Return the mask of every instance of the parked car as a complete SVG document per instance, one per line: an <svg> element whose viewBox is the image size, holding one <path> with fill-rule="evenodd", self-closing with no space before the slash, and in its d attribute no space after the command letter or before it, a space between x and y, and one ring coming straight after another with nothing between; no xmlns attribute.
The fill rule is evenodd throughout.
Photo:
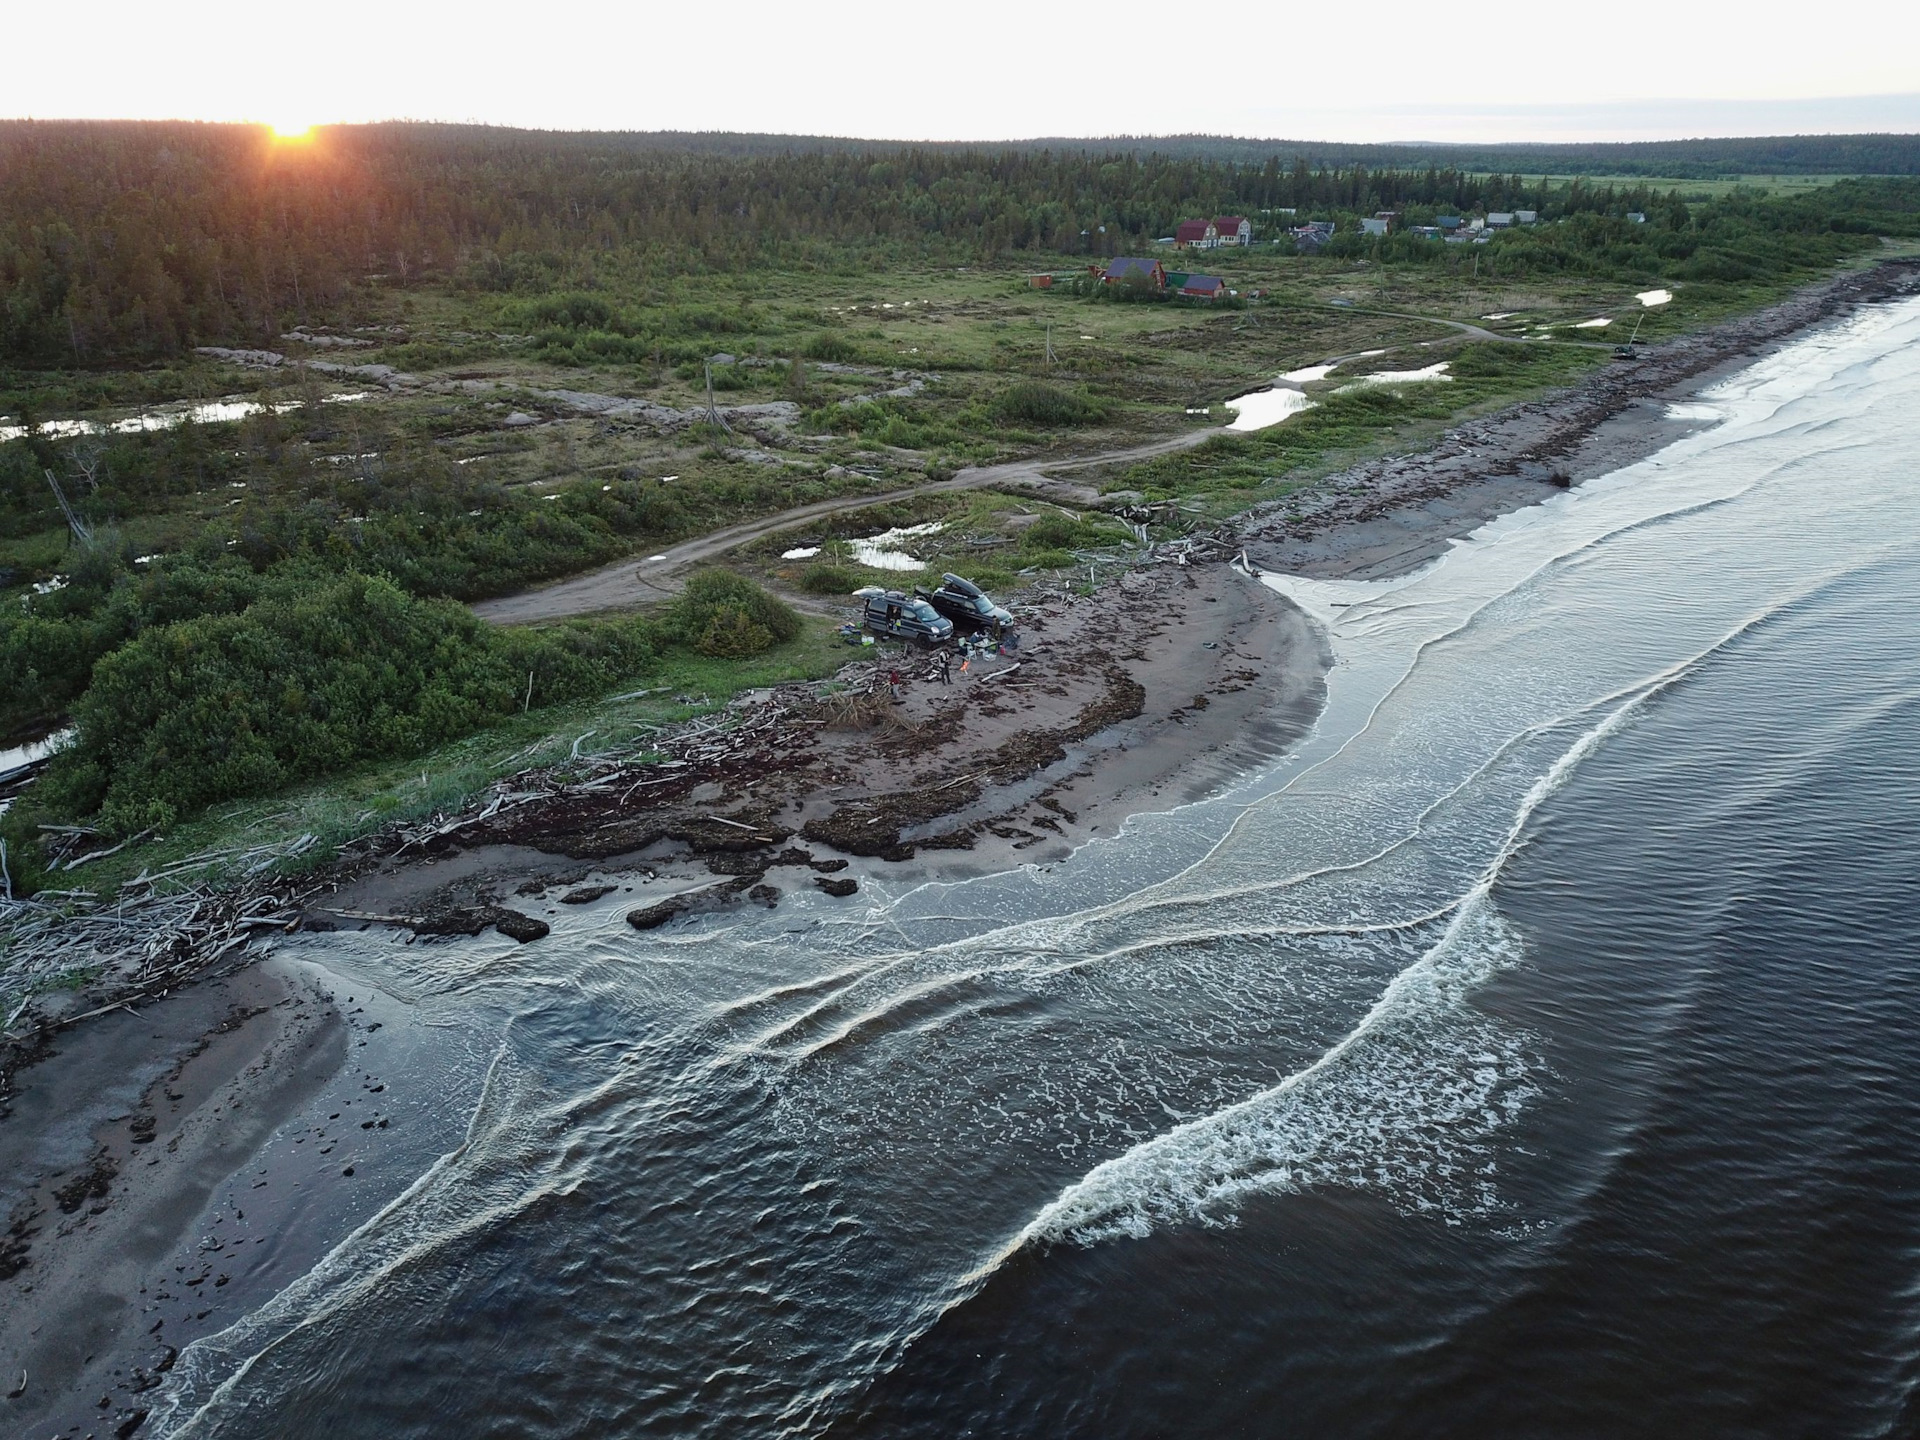
<svg viewBox="0 0 1920 1440"><path fill-rule="evenodd" d="M917 591L938 612L951 621L957 630L972 631L984 630L997 635L1012 624L1012 617L1009 611L997 605L973 583L956 574L946 573L941 586L931 592Z"/></svg>
<svg viewBox="0 0 1920 1440"><path fill-rule="evenodd" d="M864 621L867 628L877 634L933 646L949 642L954 636L954 623L938 612L928 600L876 587L865 587L854 594L865 602Z"/></svg>

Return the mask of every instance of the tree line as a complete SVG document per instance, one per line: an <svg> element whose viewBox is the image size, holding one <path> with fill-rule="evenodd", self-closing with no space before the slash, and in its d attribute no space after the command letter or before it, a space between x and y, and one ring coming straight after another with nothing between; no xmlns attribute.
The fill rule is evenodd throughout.
<svg viewBox="0 0 1920 1440"><path fill-rule="evenodd" d="M180 123L19 121L0 124L0 362L26 366L82 366L178 353L197 343L270 341L286 324L333 318L365 284L408 285L429 277L498 291L541 291L596 257L618 254L626 268L699 273L761 264L832 265L859 254L979 258L1026 252L1111 254L1165 233L1186 216L1283 210L1362 213L1411 205L1487 209L1656 203L1654 191L1559 185L1456 168L1310 164L1304 156L1250 161L1128 151L936 146L736 153L636 143L635 137L544 134L473 127L396 124L328 129L309 145L276 145L260 127Z"/></svg>

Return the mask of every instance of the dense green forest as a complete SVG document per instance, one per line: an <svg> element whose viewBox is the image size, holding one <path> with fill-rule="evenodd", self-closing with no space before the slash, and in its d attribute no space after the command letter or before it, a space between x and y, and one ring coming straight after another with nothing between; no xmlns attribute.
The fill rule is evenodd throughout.
<svg viewBox="0 0 1920 1440"><path fill-rule="evenodd" d="M983 259L1018 252L1111 254L1138 245L1192 214L1294 209L1307 214L1366 214L1380 208L1535 209L1548 216L1658 211L1665 233L1653 259L1683 259L1719 232L1873 230L1872 208L1895 209L1872 185L1842 184L1823 196L1694 208L1643 186L1559 184L1432 163L1414 169L1314 163L1273 153L1259 162L1128 151L920 146L858 152L802 149L741 155L664 147L643 136L574 135L404 124L327 129L311 145L276 146L261 128L181 123L11 122L0 124L0 363L80 366L176 353L196 343L261 341L288 324L333 318L365 284L407 285L426 278L501 294L590 287L596 265L691 273L762 265L833 267L915 255Z"/></svg>

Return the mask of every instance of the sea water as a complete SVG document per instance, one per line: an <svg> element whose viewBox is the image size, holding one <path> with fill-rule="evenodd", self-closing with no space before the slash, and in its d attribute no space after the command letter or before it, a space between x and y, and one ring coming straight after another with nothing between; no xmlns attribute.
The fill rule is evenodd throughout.
<svg viewBox="0 0 1920 1440"><path fill-rule="evenodd" d="M159 1433L214 1436L927 1435L1888 1434L1913 1430L1920 1363L1920 849L1920 525L1911 457L1920 423L1920 303L1903 303L1801 339L1703 396L1718 422L1646 461L1494 522L1417 575L1372 584L1265 579L1324 626L1334 655L1323 716L1293 754L1217 799L1134 821L1060 865L949 885L872 882L850 903L814 894L638 935L621 922L629 897L559 917L547 942L407 945L377 935L309 937L308 954L404 998L423 1024L468 1026L492 1055L463 1142L270 1305L183 1353L151 1423Z"/></svg>

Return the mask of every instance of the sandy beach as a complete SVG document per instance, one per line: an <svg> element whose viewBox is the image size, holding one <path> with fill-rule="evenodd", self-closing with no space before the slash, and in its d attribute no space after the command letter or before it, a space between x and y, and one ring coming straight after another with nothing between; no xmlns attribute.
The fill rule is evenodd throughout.
<svg viewBox="0 0 1920 1440"><path fill-rule="evenodd" d="M853 899L874 880L941 880L1054 864L1137 815L1209 796L1282 754L1315 723L1331 656L1312 623L1256 581L1258 569L1371 579L1416 568L1489 519L1651 454L1697 425L1669 409L1780 341L1867 304L1920 289L1920 267L1906 262L1845 275L1757 315L1616 362L1565 394L1457 426L1424 455L1373 460L1243 519L1192 563L1143 566L1089 597L1033 592L1018 607L1021 643L944 680L925 658L882 656L851 698L800 684L742 699L728 716L734 739L684 747L673 763L629 766L580 782L521 776L513 784L538 798L452 819L432 838L385 836L345 857L304 913L308 931L384 926L438 944L491 929L536 946L559 905L621 903L635 932L668 931L718 907L772 905L802 886ZM135 1436L182 1347L263 1304L460 1140L467 1097L400 1037L403 1002L342 983L317 965L245 948L211 974L150 1003L62 1025L114 996L53 996L16 1024L0 1074L0 1385L8 1434Z"/></svg>

